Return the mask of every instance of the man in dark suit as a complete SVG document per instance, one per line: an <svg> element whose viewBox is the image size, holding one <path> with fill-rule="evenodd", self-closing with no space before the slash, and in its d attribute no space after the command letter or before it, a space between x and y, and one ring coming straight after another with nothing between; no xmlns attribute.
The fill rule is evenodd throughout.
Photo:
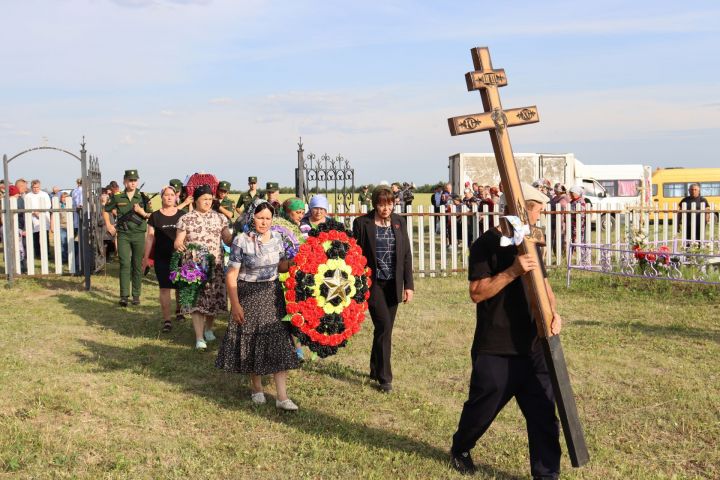
<svg viewBox="0 0 720 480"><path fill-rule="evenodd" d="M412 300L414 287L412 273L412 255L405 219L393 213L395 197L391 189L385 186L380 186L373 191L372 198L373 210L363 216L356 218L353 224L353 233L367 260L372 272L372 284L368 304L374 328L370 362L370 377L378 382L379 388L382 392L388 393L392 391L391 346L392 331L399 302L407 303Z"/></svg>

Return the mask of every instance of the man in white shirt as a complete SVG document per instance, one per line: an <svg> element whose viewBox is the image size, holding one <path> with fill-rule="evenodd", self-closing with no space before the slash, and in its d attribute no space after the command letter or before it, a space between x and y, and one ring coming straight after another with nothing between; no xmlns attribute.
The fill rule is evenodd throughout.
<svg viewBox="0 0 720 480"><path fill-rule="evenodd" d="M79 228L79 215L78 213L80 208L83 204L83 200L82 179L77 177L76 184L77 184L76 188L72 190L71 195L72 201L72 205L75 211L73 218L74 218L74 228L77 229Z"/></svg>
<svg viewBox="0 0 720 480"><path fill-rule="evenodd" d="M49 248L49 236L48 231L52 231L51 218L50 212L32 212L32 224L34 251L36 257L40 256L40 238L41 233L45 235L46 239L46 244ZM25 194L24 199L26 209L52 209L50 197L47 193L41 190L41 182L36 179L31 181L31 191ZM44 217L44 227L41 223L41 217Z"/></svg>

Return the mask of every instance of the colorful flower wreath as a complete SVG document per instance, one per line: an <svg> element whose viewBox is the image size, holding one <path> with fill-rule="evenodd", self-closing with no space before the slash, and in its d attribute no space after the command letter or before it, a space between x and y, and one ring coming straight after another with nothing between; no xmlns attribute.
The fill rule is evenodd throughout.
<svg viewBox="0 0 720 480"><path fill-rule="evenodd" d="M299 251L300 242L294 231L288 226L279 221L283 219L274 219L271 228L271 230L278 232L281 236L286 257L289 260L293 260Z"/></svg>
<svg viewBox="0 0 720 480"><path fill-rule="evenodd" d="M347 344L347 340L360 330L367 309L371 273L361 249L342 223L329 220L310 232L306 242L300 248L289 271L289 275L284 281L287 315L284 319L290 321L295 335L301 343L322 358L332 355Z"/></svg>
<svg viewBox="0 0 720 480"><path fill-rule="evenodd" d="M204 287L213 277L215 263L215 259L214 255L210 254L205 246L192 243L187 245L185 252L174 252L170 261L170 271L169 278L173 284L177 285L177 296L179 304L183 307L190 308L195 306L200 293Z"/></svg>

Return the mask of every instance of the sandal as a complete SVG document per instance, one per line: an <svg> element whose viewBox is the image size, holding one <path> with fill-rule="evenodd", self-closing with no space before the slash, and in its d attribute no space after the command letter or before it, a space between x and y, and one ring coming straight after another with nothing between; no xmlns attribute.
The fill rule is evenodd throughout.
<svg viewBox="0 0 720 480"><path fill-rule="evenodd" d="M165 333L169 333L172 329L172 321L170 320L165 320L163 323L162 332Z"/></svg>
<svg viewBox="0 0 720 480"><path fill-rule="evenodd" d="M175 319L176 317L176 321L180 322L186 320L186 318L182 313L178 312L176 312Z"/></svg>

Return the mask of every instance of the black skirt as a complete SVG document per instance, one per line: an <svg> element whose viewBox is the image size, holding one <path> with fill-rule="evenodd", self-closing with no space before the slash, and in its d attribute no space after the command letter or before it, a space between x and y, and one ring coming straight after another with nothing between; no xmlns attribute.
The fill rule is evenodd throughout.
<svg viewBox="0 0 720 480"><path fill-rule="evenodd" d="M299 367L299 362L290 333L288 323L281 320L286 314L284 296L279 281L263 282L247 282L238 280L238 294L240 303L243 308L245 319L243 324L238 324L231 318L220 348L216 362L216 367L229 372L262 375L275 373Z"/></svg>
<svg viewBox="0 0 720 480"><path fill-rule="evenodd" d="M169 278L170 270L169 262L165 262L164 260L155 259L154 264L154 269L159 286L159 288L166 289L176 289L176 285L172 283Z"/></svg>

